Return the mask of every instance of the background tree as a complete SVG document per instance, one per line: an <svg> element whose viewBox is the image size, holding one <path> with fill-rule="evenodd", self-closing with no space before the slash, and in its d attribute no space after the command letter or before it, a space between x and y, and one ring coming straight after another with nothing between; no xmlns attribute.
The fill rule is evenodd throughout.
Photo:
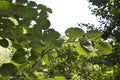
<svg viewBox="0 0 120 80"><path fill-rule="evenodd" d="M113 50L112 54L103 56L102 59L103 59L108 63L106 64L105 62L106 65L111 66L116 66L116 64L119 68L120 64L120 61L119 63L120 57L120 35L119 37L120 29L120 22L119 24L120 20L120 1L118 0L89 0L90 3L92 3L91 9L94 15L99 16L100 16L100 21L101 25L104 29L102 30L103 32L102 38L105 40L109 40L109 41L111 44L113 48ZM114 75L116 80L120 79L119 77L119 73L120 69L116 69L118 70L114 71ZM94 6L96 7L93 7ZM106 56L106 59L105 57Z"/></svg>

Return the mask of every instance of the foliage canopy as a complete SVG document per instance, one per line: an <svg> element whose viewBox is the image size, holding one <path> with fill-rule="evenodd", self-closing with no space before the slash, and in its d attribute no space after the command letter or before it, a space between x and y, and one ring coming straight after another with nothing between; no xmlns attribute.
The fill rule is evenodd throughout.
<svg viewBox="0 0 120 80"><path fill-rule="evenodd" d="M3 48L11 50L11 52L7 53L5 52L0 52L0 61L1 65L0 70L0 79L3 80L44 80L42 79L49 80L84 80L82 79L89 80L93 80L91 79L98 80L104 80L117 79L119 73L120 72L115 70L119 70L119 64L114 65L109 62L110 58L111 58L115 59L110 55L113 55L114 50L120 50L118 49L113 49L115 48L112 41L110 45L110 43L103 41L105 33L106 32L95 29L91 30L89 30L86 32L80 28L72 27L68 29L65 31L67 38L68 39L61 37L61 36L58 32L53 29L50 28L50 24L51 24L48 18L49 14L53 11L48 7L42 4L37 4L33 1L23 0L15 0L15 3L11 0L2 0L0 3L0 44ZM97 0L90 0L90 2L93 2L93 5L98 5L98 11L99 9L100 11L99 6L104 5L103 3L99 3L95 2ZM4 62L3 60L4 60L6 55L4 54L9 54L10 58L9 61ZM119 42L116 37L116 39L112 40L113 42L115 40ZM1 55L4 55L3 58L4 59L1 59ZM103 13L99 15L103 16ZM12 53L11 56L9 53ZM35 24L32 23L34 22Z"/></svg>

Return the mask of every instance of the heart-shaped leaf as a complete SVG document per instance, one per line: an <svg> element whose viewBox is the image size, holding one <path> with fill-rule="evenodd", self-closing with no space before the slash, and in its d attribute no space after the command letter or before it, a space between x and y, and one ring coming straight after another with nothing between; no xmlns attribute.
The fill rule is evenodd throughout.
<svg viewBox="0 0 120 80"><path fill-rule="evenodd" d="M82 29L78 28L70 28L66 30L65 33L69 38L73 38L74 39L82 37L84 35L84 31Z"/></svg>
<svg viewBox="0 0 120 80"><path fill-rule="evenodd" d="M88 39L93 40L94 40L101 37L102 33L100 31L94 30L90 30L92 31L88 31L86 34L88 38Z"/></svg>

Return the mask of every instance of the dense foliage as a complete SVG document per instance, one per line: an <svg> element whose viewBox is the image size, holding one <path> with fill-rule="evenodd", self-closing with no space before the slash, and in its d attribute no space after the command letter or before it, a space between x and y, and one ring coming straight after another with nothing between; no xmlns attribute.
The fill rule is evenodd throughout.
<svg viewBox="0 0 120 80"><path fill-rule="evenodd" d="M109 37L105 36L104 37L106 31L105 30L109 31L107 26L102 32L98 29L90 29L86 32L80 28L72 27L68 29L65 31L66 37L66 38L61 37L61 36L58 32L53 29L50 28L50 22L48 19L49 14L53 11L48 7L42 4L37 4L33 1L23 0L15 0L15 3L11 0L3 0L1 1L0 2L0 44L2 48L0 48L1 49L6 49L11 52L1 52L0 50L0 80L117 80L119 76L120 71L119 68L119 62L116 62L118 59L114 59L119 56L117 54L117 50L119 53L119 43L118 39L114 36L110 36L109 39L112 39L110 43L103 41L103 39L107 39ZM93 5L98 5L97 1L96 0L92 0L89 2L93 1ZM101 6L97 8L98 11L104 5L101 1ZM9 58L9 60L5 61L4 62L5 58ZM109 24L113 24L110 21L109 22ZM112 18L108 20L112 21ZM100 15L103 16L102 12ZM111 15L112 16L112 13L108 13ZM97 15L99 15L98 14L94 12ZM97 10L96 9L95 9L93 11ZM106 16L108 16L107 13ZM114 29L117 30L119 29Z"/></svg>
<svg viewBox="0 0 120 80"><path fill-rule="evenodd" d="M118 0L89 0L89 2L90 2L96 7L91 7L91 9L96 16L100 16L100 22L102 26L103 27L104 27L102 38L105 40L109 39L111 44L113 48L113 50L112 54L108 55L107 56L105 60L106 62L107 60L109 65L108 66L112 68L112 67L118 65L116 66L120 67L120 61L119 63L120 59L120 34L119 36L120 32L120 1ZM115 80L119 80L120 79L119 75L120 77L120 69L116 69L114 72L114 74Z"/></svg>

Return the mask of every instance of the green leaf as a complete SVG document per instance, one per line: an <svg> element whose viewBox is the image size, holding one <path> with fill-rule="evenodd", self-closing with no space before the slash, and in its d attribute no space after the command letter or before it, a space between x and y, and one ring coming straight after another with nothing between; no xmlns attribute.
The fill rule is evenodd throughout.
<svg viewBox="0 0 120 80"><path fill-rule="evenodd" d="M45 55L44 55L42 59L45 64L49 66L50 64L50 62L47 54Z"/></svg>
<svg viewBox="0 0 120 80"><path fill-rule="evenodd" d="M36 7L38 5L33 1L29 1L28 6L31 7Z"/></svg>
<svg viewBox="0 0 120 80"><path fill-rule="evenodd" d="M40 9L45 10L46 8L46 6L42 4L39 4L37 8L38 9Z"/></svg>
<svg viewBox="0 0 120 80"><path fill-rule="evenodd" d="M38 9L44 10L50 13L52 13L52 9L47 7L48 6L42 5L44 4L39 4L37 8Z"/></svg>
<svg viewBox="0 0 120 80"><path fill-rule="evenodd" d="M10 22L11 21L15 24L13 25L17 25L15 26L19 25L18 21L14 18L10 17L9 20L10 18Z"/></svg>
<svg viewBox="0 0 120 80"><path fill-rule="evenodd" d="M46 11L45 10L41 10L41 12L39 14L40 18L48 18L48 15Z"/></svg>
<svg viewBox="0 0 120 80"><path fill-rule="evenodd" d="M33 20L37 18L38 13L36 9L32 8L28 8L22 5L17 5L15 6L14 7L14 14L22 18L24 18L33 19Z"/></svg>
<svg viewBox="0 0 120 80"><path fill-rule="evenodd" d="M24 16L30 19L34 19L33 20L37 18L38 13L36 9L30 8L28 8L24 13L20 13L25 15Z"/></svg>
<svg viewBox="0 0 120 80"><path fill-rule="evenodd" d="M9 44L8 40L4 39L3 39L1 40L0 41L0 45L3 47L7 48L9 45Z"/></svg>
<svg viewBox="0 0 120 80"><path fill-rule="evenodd" d="M10 8L12 4L10 4L10 2L3 0L1 1L0 2L0 9L9 9Z"/></svg>
<svg viewBox="0 0 120 80"><path fill-rule="evenodd" d="M54 80L68 80L63 76L56 76L55 75Z"/></svg>
<svg viewBox="0 0 120 80"><path fill-rule="evenodd" d="M88 31L86 34L88 38L88 39L93 40L94 40L101 37L102 33L100 31L94 30L90 30L92 31Z"/></svg>
<svg viewBox="0 0 120 80"><path fill-rule="evenodd" d="M50 40L53 41L51 40L56 40L57 39L61 36L60 35L58 32L53 29L50 29L46 31L45 30L43 40L48 40L46 41Z"/></svg>
<svg viewBox="0 0 120 80"><path fill-rule="evenodd" d="M25 71L24 70L23 74L27 79L25 80L38 80L36 76L36 74L35 76L33 72Z"/></svg>
<svg viewBox="0 0 120 80"><path fill-rule="evenodd" d="M111 47L110 43L101 41L99 38L96 42L95 47L97 50L98 48L97 53L102 54L108 54L112 53L112 45Z"/></svg>
<svg viewBox="0 0 120 80"><path fill-rule="evenodd" d="M54 57L57 57L58 53L56 52L52 52L50 55Z"/></svg>
<svg viewBox="0 0 120 80"><path fill-rule="evenodd" d="M46 8L47 12L52 13L52 9L50 8Z"/></svg>
<svg viewBox="0 0 120 80"><path fill-rule="evenodd" d="M76 50L79 54L80 55L84 55L88 54L88 51L82 47L82 45L80 43L76 43L75 46Z"/></svg>
<svg viewBox="0 0 120 80"><path fill-rule="evenodd" d="M17 0L15 1L21 4L27 3L27 0Z"/></svg>
<svg viewBox="0 0 120 80"><path fill-rule="evenodd" d="M115 1L113 0L109 0L111 3Z"/></svg>
<svg viewBox="0 0 120 80"><path fill-rule="evenodd" d="M4 75L8 74L13 76L16 75L17 71L17 69L13 64L9 63L5 64L4 63L0 69L0 74Z"/></svg>
<svg viewBox="0 0 120 80"><path fill-rule="evenodd" d="M18 49L13 56L12 60L19 64L21 64L25 62L26 58L25 57L26 53L24 49L20 48L22 49Z"/></svg>
<svg viewBox="0 0 120 80"><path fill-rule="evenodd" d="M74 39L82 37L84 35L84 31L82 29L78 28L70 28L66 30L65 33L69 38L74 38Z"/></svg>
<svg viewBox="0 0 120 80"><path fill-rule="evenodd" d="M36 21L39 26L44 30L47 30L50 26L51 24L49 20L45 18L41 18L41 17L36 20Z"/></svg>
<svg viewBox="0 0 120 80"><path fill-rule="evenodd" d="M31 46L33 51L34 51L39 54L45 49L45 47L38 43L39 44L32 43Z"/></svg>
<svg viewBox="0 0 120 80"><path fill-rule="evenodd" d="M37 76L37 78L41 80L42 78L43 80L43 74L36 71L32 73Z"/></svg>

